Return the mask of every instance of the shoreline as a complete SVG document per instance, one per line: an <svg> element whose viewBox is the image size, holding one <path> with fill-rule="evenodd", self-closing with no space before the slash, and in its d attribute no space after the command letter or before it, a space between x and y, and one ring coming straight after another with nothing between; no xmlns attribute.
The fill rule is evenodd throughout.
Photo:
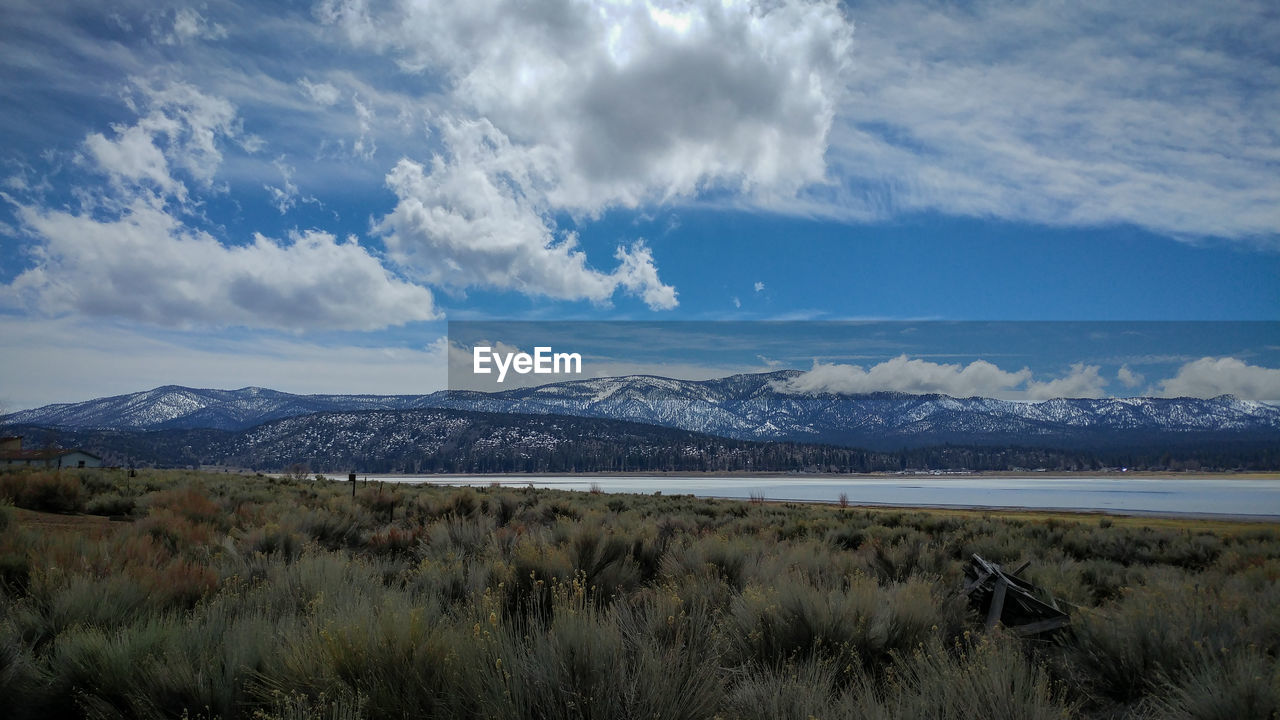
<svg viewBox="0 0 1280 720"><path fill-rule="evenodd" d="M1035 477L1015 473L958 475L954 477L898 475L778 475L763 473L749 475L673 474L663 475L648 474L576 475L552 474L505 474L357 475L357 485L388 482L394 484L517 491L533 488L539 491L588 492L627 495L647 495L652 493L631 488L609 489L608 480L701 478L711 480L774 480L795 478L797 486L809 481L885 482L889 483L927 479L939 485L951 479L959 483L976 478L1059 481L1096 481L1101 478L1111 480L1210 482L1228 480L1273 483L1279 479L1275 473L1235 473L1226 478L1201 474L1172 478L1156 473L1118 475L1112 478L1082 473ZM1040 518L1059 517L1079 520L1100 518L1125 519L1147 524L1205 522L1279 524L1280 513L1230 512L1065 505L989 504L978 502L900 502L850 498L847 509L917 511L971 515L992 514ZM780 494L759 497L718 494L714 488L704 487L700 491L690 492L680 489L658 491L666 496L760 503L770 505L798 504L841 508L840 501L827 498L793 498ZM558 481L561 487L535 487L535 482ZM329 478L345 485L348 480ZM784 489L774 487L776 493L784 493Z"/></svg>
<svg viewBox="0 0 1280 720"><path fill-rule="evenodd" d="M969 478L1016 478L1020 479L1049 478L1059 479L1084 478L1191 480L1231 479L1238 480L1280 480L1280 471L1192 471L1188 472L1146 471L909 471L890 473L816 473L761 471L679 471L559 473L365 473L356 471L357 479L413 478L428 481L432 478L469 478L484 477L517 479L522 478L637 478L676 477L716 478L844 479ZM347 481L344 473L318 472L308 475L323 475L337 481ZM268 476L281 477L287 473L261 473ZM255 473L251 470L233 470L237 472Z"/></svg>

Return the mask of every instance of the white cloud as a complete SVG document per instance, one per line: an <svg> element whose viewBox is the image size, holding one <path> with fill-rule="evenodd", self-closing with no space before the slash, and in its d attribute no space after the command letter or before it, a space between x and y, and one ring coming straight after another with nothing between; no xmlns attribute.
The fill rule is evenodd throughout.
<svg viewBox="0 0 1280 720"><path fill-rule="evenodd" d="M140 125L131 127L116 127L114 139L109 139L99 133L90 134L86 139L84 145L96 165L106 171L113 181L118 183L124 181L141 185L145 180L162 193L184 200L188 194L184 184L171 176L167 159L156 143L152 132Z"/></svg>
<svg viewBox="0 0 1280 720"><path fill-rule="evenodd" d="M182 44L194 39L200 39L213 41L227 38L227 32L226 28L205 18L201 13L190 7L176 9L171 27L166 31L157 32L157 39L160 43L169 45Z"/></svg>
<svg viewBox="0 0 1280 720"><path fill-rule="evenodd" d="M1280 402L1280 370L1252 365L1233 357L1205 357L1182 365L1174 377L1157 382L1149 393L1155 396L1211 398L1226 394L1234 395L1242 399L1269 402Z"/></svg>
<svg viewBox="0 0 1280 720"><path fill-rule="evenodd" d="M1106 382L1099 374L1099 366L1072 365L1066 375L1048 380L1035 380L1027 367L1010 373L985 360L974 361L966 365L930 362L902 355L866 368L858 365L814 363L813 369L798 376L774 384L776 391L795 394L818 394L822 393L853 394L890 391L918 394L938 393L956 397L988 397L1024 401L1037 401L1062 397L1102 397Z"/></svg>
<svg viewBox="0 0 1280 720"><path fill-rule="evenodd" d="M1134 372L1127 364L1121 366L1117 373L1117 378L1125 387L1132 388L1141 385L1144 380L1144 376L1140 373Z"/></svg>
<svg viewBox="0 0 1280 720"><path fill-rule="evenodd" d="M75 188L82 207L77 211L12 201L24 231L41 241L30 252L36 263L0 289L0 300L47 317L76 313L92 317L115 317L172 327L244 327L288 330L323 329L372 330L436 317L431 291L396 277L352 237L343 243L323 231L294 232L283 244L256 233L250 244L229 246L180 219L190 213L186 186L171 173L176 166L203 186L210 186L222 159L220 144L245 138L231 103L180 84L159 88L139 84L145 100L141 118L133 126L116 126L114 139L92 133L85 142L86 160L112 181L105 187ZM268 187L282 213L299 200L291 169L278 158L277 167L285 177L285 189Z"/></svg>
<svg viewBox="0 0 1280 720"><path fill-rule="evenodd" d="M314 83L308 78L302 78L297 82L307 97L317 104L328 108L338 103L340 99L340 92L337 87L327 82L318 82Z"/></svg>
<svg viewBox="0 0 1280 720"><path fill-rule="evenodd" d="M1071 367L1067 375L1046 382L1028 381L1024 398L1031 401L1039 401L1057 398L1100 398L1105 396L1104 388L1108 382L1099 375L1100 366L1075 363Z"/></svg>
<svg viewBox="0 0 1280 720"><path fill-rule="evenodd" d="M373 125L376 115L371 106L364 103L358 98L353 98L352 106L356 116L359 129L359 134L352 146L353 153L358 157L367 160L371 159L377 151L377 145L372 136Z"/></svg>
<svg viewBox="0 0 1280 720"><path fill-rule="evenodd" d="M629 248L618 246L614 257L621 262L612 277L616 279L619 287L632 294L640 296L649 308L655 310L669 310L678 306L677 293L674 287L661 283L650 249L644 244L643 240L638 240Z"/></svg>
<svg viewBox="0 0 1280 720"><path fill-rule="evenodd" d="M283 215L296 206L298 202L309 203L319 205L319 200L312 196L302 196L293 179L295 172L294 168L286 163L282 155L272 162L282 175L283 187L278 187L270 185L263 185L271 198L272 203L277 209Z"/></svg>
<svg viewBox="0 0 1280 720"><path fill-rule="evenodd" d="M430 291L392 276L372 254L351 239L343 243L318 230L295 234L284 244L259 235L246 246L225 246L209 234L189 228L153 202L137 198L117 219L106 220L55 210L21 207L17 210L24 227L42 238L37 264L0 289L33 311L47 315L77 313L93 317L119 317L166 326L237 326L291 330L322 328L368 330L436 317Z"/></svg>
<svg viewBox="0 0 1280 720"><path fill-rule="evenodd" d="M765 285L763 282L758 281L754 283L754 291L757 293L764 291Z"/></svg>
<svg viewBox="0 0 1280 720"><path fill-rule="evenodd" d="M807 185L826 182L827 135L846 82L852 27L833 1L794 0L777 3L662 2L530 4L513 0L427 3L404 1L373 7L362 0L324 0L316 16L342 31L352 44L392 55L409 74L426 72L444 78L445 110L434 117L433 128L443 139L445 152L425 164L406 157L387 178L401 203L381 224L399 255L426 274L468 284L516 289L563 298L606 299L619 287L640 295L652 308L674 307L675 290L659 283L651 251L636 247L616 253L623 266L611 276L591 270L569 234L559 233L551 218L559 213L591 218L610 208L673 202L722 191L763 208L786 202Z"/></svg>
<svg viewBox="0 0 1280 720"><path fill-rule="evenodd" d="M851 10L858 27L852 90L832 131L830 162L845 181L845 192L814 198L816 211L873 220L922 211L1067 225L1133 224L1177 237L1216 236L1274 242L1280 222L1280 182L1274 168L1280 157L1280 137L1271 130L1280 111L1280 69L1268 53L1280 40L1266 3L1184 3L1156 14L1141 5L1087 0L1081 2L979 3L866 2Z"/></svg>
<svg viewBox="0 0 1280 720"><path fill-rule="evenodd" d="M388 176L388 185L399 199L396 208L378 224L391 256L429 283L454 287L487 286L564 299L584 299L604 304L619 288L639 296L655 310L677 305L675 289L660 282L650 250L641 242L615 252L620 266L610 275L590 268L572 233L556 234L546 208L520 190L540 184L538 154L516 150L487 122L466 122L445 126L445 143L454 153L448 158L436 156L429 169L408 159L401 160Z"/></svg>
<svg viewBox="0 0 1280 720"><path fill-rule="evenodd" d="M732 296L731 301L735 308L741 308L742 304L740 300L737 296Z"/></svg>
<svg viewBox="0 0 1280 720"><path fill-rule="evenodd" d="M934 363L901 355L865 369L858 365L814 363L814 369L775 385L779 392L799 394L837 393L846 394L892 391L920 394L940 393L958 397L984 396L988 397L1005 396L1031 379L1031 371L1025 368L1015 372L1007 372L988 362L979 359L967 365Z"/></svg>
<svg viewBox="0 0 1280 720"><path fill-rule="evenodd" d="M182 170L201 187L209 188L222 162L220 142L231 141L251 150L261 145L261 140L243 131L233 105L225 99L205 94L189 84L173 83L159 88L137 80L132 89L140 95L140 104L132 97L127 98L131 106L141 105L139 120L133 125L114 124L111 139L100 133L91 133L84 142L89 161L121 190L133 190L143 185L184 203L189 198L185 183L174 177L174 169Z"/></svg>
<svg viewBox="0 0 1280 720"><path fill-rule="evenodd" d="M432 71L447 77L452 108L486 120L515 143L545 155L553 165L555 185L544 190L555 206L591 213L611 204L627 205L692 195L708 184L765 196L788 195L808 184L825 180L826 135L845 84L852 27L834 3L799 0L777 3L678 2L532 5L512 0L431 3L397 2L375 9L361 0L326 0L316 9L319 18L342 29L351 42L393 55L408 72Z"/></svg>

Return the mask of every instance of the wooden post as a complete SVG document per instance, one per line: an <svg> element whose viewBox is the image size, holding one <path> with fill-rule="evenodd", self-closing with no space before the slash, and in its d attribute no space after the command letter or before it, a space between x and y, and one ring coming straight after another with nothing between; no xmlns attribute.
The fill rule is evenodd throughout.
<svg viewBox="0 0 1280 720"><path fill-rule="evenodd" d="M1001 615L1008 585L1008 582L1002 574L998 576L994 589L990 606L986 620L985 629L990 632L999 620Z"/></svg>
<svg viewBox="0 0 1280 720"><path fill-rule="evenodd" d="M356 473L350 471L348 478L352 488L352 496L354 501L356 494Z"/></svg>

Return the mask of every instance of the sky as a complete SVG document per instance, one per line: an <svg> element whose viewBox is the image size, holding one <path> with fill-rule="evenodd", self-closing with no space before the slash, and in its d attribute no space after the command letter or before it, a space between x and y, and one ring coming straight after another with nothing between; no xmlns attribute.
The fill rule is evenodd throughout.
<svg viewBox="0 0 1280 720"><path fill-rule="evenodd" d="M928 359L927 347L855 362L802 346L787 362L811 371L826 362L844 388L910 385L911 377L963 372L980 359L1004 373L1033 372L1005 391L1099 393L1227 391L1263 401L1280 397L1274 325L1229 323L1280 320L1280 10L1269 2L1191 2L1165 6L1104 2L665 2L345 0L179 3L0 0L0 407L11 410L177 384L229 388L256 385L294 392L418 393L445 387L449 321L509 320L674 322L943 321L1203 321L1253 329L1198 351L1152 351L1180 364L1096 363L1089 352L1024 362L970 356Z"/></svg>

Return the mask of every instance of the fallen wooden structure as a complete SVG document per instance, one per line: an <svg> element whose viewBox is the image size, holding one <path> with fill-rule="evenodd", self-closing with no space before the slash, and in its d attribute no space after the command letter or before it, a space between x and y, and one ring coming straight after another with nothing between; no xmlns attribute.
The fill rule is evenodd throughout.
<svg viewBox="0 0 1280 720"><path fill-rule="evenodd" d="M998 622L1021 637L1036 636L1055 632L1069 625L1070 618L1063 604L1036 586L1016 576L1031 563L1026 561L1012 571L1006 571L1000 566L973 553L970 564L965 568L966 582L960 594L969 598L971 604L985 614L985 627L989 632Z"/></svg>

